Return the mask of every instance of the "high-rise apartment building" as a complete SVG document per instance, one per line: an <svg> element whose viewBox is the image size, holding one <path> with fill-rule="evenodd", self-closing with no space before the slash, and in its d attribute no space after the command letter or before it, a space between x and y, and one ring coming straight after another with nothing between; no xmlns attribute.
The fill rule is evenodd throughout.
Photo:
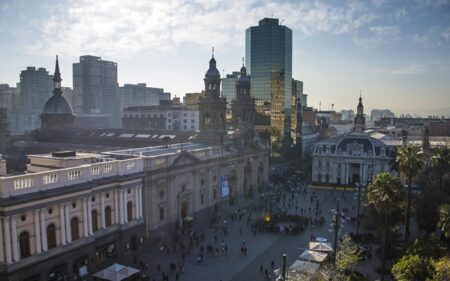
<svg viewBox="0 0 450 281"><path fill-rule="evenodd" d="M22 133L36 129L41 127L39 115L45 103L52 94L53 86L52 77L45 68L26 67L28 69L21 71L20 78L20 105L18 123L18 132Z"/></svg>
<svg viewBox="0 0 450 281"><path fill-rule="evenodd" d="M7 108L7 121L9 129L11 134L18 134L18 118L19 114L20 94L20 84L17 85L17 87L11 87L7 84L0 84L0 107Z"/></svg>
<svg viewBox="0 0 450 281"><path fill-rule="evenodd" d="M121 87L119 87L120 107L120 112L125 108L132 106L155 106L160 104L160 97L164 94L164 90L161 88L146 87L148 86L144 83L137 84L125 84Z"/></svg>
<svg viewBox="0 0 450 281"><path fill-rule="evenodd" d="M226 98L227 102L227 111L230 110L232 100L236 99L236 81L238 80L240 73L239 71L234 71L230 74L227 74L226 77L222 78L222 91L221 95Z"/></svg>
<svg viewBox="0 0 450 281"><path fill-rule="evenodd" d="M285 128L291 127L285 122L290 122L292 95L292 30L285 26L280 25L278 19L270 18L265 18L260 21L258 26L249 27L246 31L246 65L251 75L251 94L256 100L256 104L258 115L256 119L256 124L258 129L272 127L272 132L277 132L279 140L284 134Z"/></svg>
<svg viewBox="0 0 450 281"><path fill-rule="evenodd" d="M117 70L117 63L103 60L99 57L87 55L87 56L80 56L80 62L73 64L74 111L79 114L102 113L111 114L112 124L119 121L119 104L118 93Z"/></svg>

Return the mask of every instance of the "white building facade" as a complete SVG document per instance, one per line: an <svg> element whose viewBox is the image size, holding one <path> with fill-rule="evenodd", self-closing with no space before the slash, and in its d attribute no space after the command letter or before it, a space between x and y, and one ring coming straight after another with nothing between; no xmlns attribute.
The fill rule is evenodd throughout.
<svg viewBox="0 0 450 281"><path fill-rule="evenodd" d="M381 172L391 172L391 166L395 153L393 149L388 147L381 141L371 137L365 133L350 133L339 136L320 141L315 145L312 157L313 158L312 171L312 184L317 185L344 186L353 186L356 184L365 185L370 181L372 177Z"/></svg>

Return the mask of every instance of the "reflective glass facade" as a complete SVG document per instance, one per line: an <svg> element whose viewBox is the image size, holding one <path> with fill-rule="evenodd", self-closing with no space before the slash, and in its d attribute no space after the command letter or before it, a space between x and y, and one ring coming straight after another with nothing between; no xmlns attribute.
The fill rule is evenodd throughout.
<svg viewBox="0 0 450 281"><path fill-rule="evenodd" d="M258 113L256 120L256 125L268 127L272 127L278 131L283 135L284 131L284 119L291 114L292 92L292 30L284 26L280 25L278 19L265 18L259 22L258 26L251 27L246 30L246 54L247 62L246 66L252 77L251 82L251 95L256 98L256 105Z"/></svg>

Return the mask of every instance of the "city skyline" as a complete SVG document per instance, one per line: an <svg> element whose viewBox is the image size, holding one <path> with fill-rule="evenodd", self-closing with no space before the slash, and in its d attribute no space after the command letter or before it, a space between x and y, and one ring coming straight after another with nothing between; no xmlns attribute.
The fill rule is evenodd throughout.
<svg viewBox="0 0 450 281"><path fill-rule="evenodd" d="M19 80L20 71L28 66L45 67L51 73L54 55L59 53L64 86L72 86L72 65L83 55L93 55L118 63L118 80L120 85L128 83L145 83L153 87L159 87L179 97L188 92L199 92L202 88L202 79L211 46L215 47L218 67L222 75L238 70L245 52L245 30L263 18L272 16L293 30L293 78L303 81L309 105L329 109L333 103L335 109L355 109L361 89L366 114L376 108L388 108L397 113L435 114L440 109L449 116L450 62L450 1L401 1L394 3L383 1L347 2L343 5L334 1L314 2L293 1L279 2L255 1L230 1L223 3L203 1L140 1L129 4L113 1L104 3L84 1L74 3L50 1L36 3L29 1L1 1L0 6L0 34L4 39L0 45L1 51L0 82L14 86Z"/></svg>

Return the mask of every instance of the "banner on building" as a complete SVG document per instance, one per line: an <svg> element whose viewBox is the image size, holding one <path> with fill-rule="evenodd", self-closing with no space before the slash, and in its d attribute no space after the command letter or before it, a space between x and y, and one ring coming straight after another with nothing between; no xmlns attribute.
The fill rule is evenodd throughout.
<svg viewBox="0 0 450 281"><path fill-rule="evenodd" d="M229 185L228 180L226 175L224 175L223 177L222 175L221 186L222 194L222 198L228 197L229 195Z"/></svg>

